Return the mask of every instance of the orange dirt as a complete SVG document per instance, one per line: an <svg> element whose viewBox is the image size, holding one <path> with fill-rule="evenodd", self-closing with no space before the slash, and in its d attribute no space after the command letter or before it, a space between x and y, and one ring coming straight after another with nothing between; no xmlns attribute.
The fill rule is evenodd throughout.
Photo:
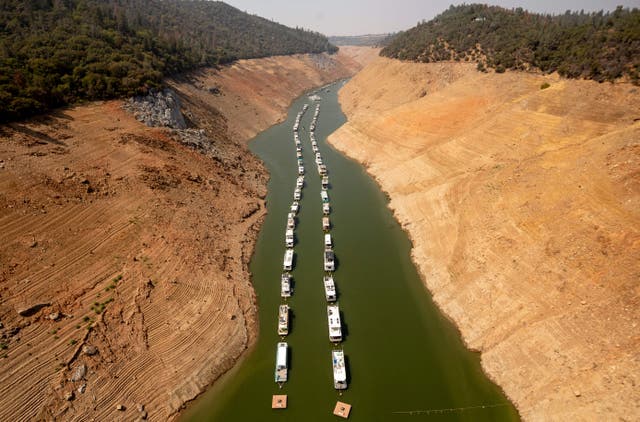
<svg viewBox="0 0 640 422"><path fill-rule="evenodd" d="M206 125L206 118L196 115L200 111L212 106L224 115L229 131L236 139L247 140L284 118L292 99L297 97L307 90L340 79L349 77L362 68L362 64L376 56L380 50L363 47L342 47L337 54L283 56L256 60L241 60L221 70L209 69L193 73L171 83L172 87L179 92L195 115L193 119L200 125Z"/></svg>
<svg viewBox="0 0 640 422"><path fill-rule="evenodd" d="M413 240L413 258L438 305L456 322L469 346L482 352L482 362L486 372L502 386L526 420L632 420L640 418L640 325L640 275L640 89L627 84L605 84L514 72L484 74L465 64L413 64L380 58L365 68L342 89L339 98L350 121L331 137L332 144L365 164L391 198L390 206ZM551 83L549 89L540 89L543 82Z"/></svg>
<svg viewBox="0 0 640 422"><path fill-rule="evenodd" d="M243 141L281 118L288 104L303 90L355 72L359 65L343 54L338 61L321 54L314 61L304 56L245 61L218 71L206 81L220 81L223 96L201 96L188 81L172 82L182 96L183 107L191 122L208 131L220 156L212 160L174 141L170 131L145 127L122 109L120 100L60 110L42 118L0 127L0 335L0 420L54 419L59 420L135 420L146 412L151 420L174 419L185 402L193 399L233 365L254 340L257 323L255 301L247 266L265 209L266 175L261 163L247 151ZM283 66L299 69L275 80L267 101L254 93L275 73L285 72ZM320 60L335 65L329 70L310 65ZM83 346L97 346L97 354L93 354ZM86 374L76 370L84 363ZM261 116L258 123L247 116ZM292 86L275 84L288 80Z"/></svg>

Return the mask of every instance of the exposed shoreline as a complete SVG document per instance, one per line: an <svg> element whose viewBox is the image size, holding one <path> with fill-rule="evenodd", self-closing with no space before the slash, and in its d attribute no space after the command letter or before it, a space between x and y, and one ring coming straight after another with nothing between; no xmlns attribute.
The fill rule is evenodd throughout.
<svg viewBox="0 0 640 422"><path fill-rule="evenodd" d="M536 284L524 284L535 266L571 268L574 261L553 257L529 267L540 240L523 238L521 232L506 232L492 221L508 221L507 228L523 224L518 209L504 214L505 204L500 195L522 195L513 205L532 202L531 189L522 184L510 185L512 167L531 186L539 166L526 163L553 156L555 166L567 167L564 148L574 160L586 153L597 169L604 151L615 157L628 149L639 124L633 122L636 99L624 84L609 90L592 82L568 81L552 76L511 73L483 75L464 64L419 64L379 59L354 77L340 92L340 102L349 121L328 139L334 147L362 164L389 199L388 206L412 242L411 257L437 306L454 323L468 349L480 352L483 370L509 397L525 420L587 420L595 414L622 417L637 413L638 393L625 386L606 385L602 378L626 376L637 372L637 363L622 357L634 350L633 328L625 314L629 307L607 307L602 304L623 300L628 294L619 287L595 292L585 283L574 284L564 293L538 273L536 279L548 293L539 293ZM620 185L608 183L634 171L626 165L620 176L598 174L593 181L570 171L558 179L543 179L548 191L570 192L578 198L560 213L564 215L582 213L594 206L581 199L581 189L615 190L619 202L636 203L638 195ZM586 248L575 271L596 280L603 271L619 270L620 280L630 280L636 248L624 242L610 245L606 256L618 265L603 261ZM576 323L587 326L617 346L622 353L599 353L587 346L592 340L572 330ZM631 238L638 237L632 228L639 217L626 205L624 217L615 227L601 218L597 225L610 239L621 229ZM560 239L581 234L583 245L592 242L588 233L582 234L582 224L575 218L562 229L553 228L548 236ZM555 138L563 150L546 143L546 156L528 155L546 137ZM598 206L605 210L618 209L617 201L598 195ZM523 133L519 151L505 150L509 137ZM614 171L631 156L623 156L604 166ZM572 132L555 132L555 121L571 128ZM541 91L539 87L546 80L556 91ZM523 121L529 132L524 132L513 122ZM558 204L554 196L542 210ZM506 247L496 240L514 238ZM552 356L554 341L561 360ZM539 211L526 218L548 217ZM571 188L564 181L579 178ZM515 261L502 263L511 254ZM489 187L499 192L483 193ZM555 114L566 116L556 121ZM563 333L559 337L550 328Z"/></svg>
<svg viewBox="0 0 640 422"><path fill-rule="evenodd" d="M247 269L265 212L266 174L263 165L247 150L246 141L281 118L291 101L305 90L353 74L361 67L344 54L333 55L302 55L241 61L218 70L203 70L168 83L179 94L188 123L213 140L212 159L183 145L171 130L145 127L122 109L122 101L99 102L56 111L50 115L2 127L1 219L7 228L0 251L4 302L0 314L6 347L0 419L33 418L79 420L88 417L103 419L147 417L164 421L178 418L180 410L236 364L255 341L257 330L255 297ZM35 307L21 316L17 312L26 306ZM97 352L83 351L87 346L96 347ZM9 368L22 368L15 375ZM294 86L279 83L281 78Z"/></svg>

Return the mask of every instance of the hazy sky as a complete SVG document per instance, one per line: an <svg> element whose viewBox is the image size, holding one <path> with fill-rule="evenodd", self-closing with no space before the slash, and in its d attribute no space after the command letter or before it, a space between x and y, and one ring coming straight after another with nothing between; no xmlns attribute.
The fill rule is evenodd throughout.
<svg viewBox="0 0 640 422"><path fill-rule="evenodd" d="M446 9L452 4L473 3L473 0L462 1L452 0L284 0L222 0L241 10L267 18L292 27L299 26L329 35L355 35L393 32L410 28L423 19L429 20ZM531 11L550 13L562 13L567 10L613 10L617 5L640 8L640 0L497 0L476 2L499 5L507 8L520 7Z"/></svg>

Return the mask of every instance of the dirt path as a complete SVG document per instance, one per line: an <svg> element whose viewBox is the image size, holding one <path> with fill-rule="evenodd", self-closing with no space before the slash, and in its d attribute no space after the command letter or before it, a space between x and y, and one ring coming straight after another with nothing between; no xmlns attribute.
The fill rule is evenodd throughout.
<svg viewBox="0 0 640 422"><path fill-rule="evenodd" d="M261 164L246 150L245 140L278 120L288 105L302 90L354 73L360 65L345 56L318 55L248 61L208 74L206 81L221 85L221 95L212 93L193 75L173 84L179 91L191 124L205 130L216 146L216 159L208 158L176 142L169 131L145 127L122 109L119 100L61 110L43 118L0 127L0 348L0 420L54 419L59 420L134 420L146 414L153 420L174 419L183 404L195 397L233 365L244 350L251 346L256 328L255 299L247 267L265 209L263 201L267 177ZM253 94L251 89L274 75L295 86L273 86L268 102ZM297 73L285 70L288 66L301 70Z"/></svg>
<svg viewBox="0 0 640 422"><path fill-rule="evenodd" d="M340 93L340 100L350 121L330 138L335 146L365 164L391 198L390 206L414 241L413 257L437 303L456 322L469 346L482 352L484 370L503 387L527 420L632 420L640 417L640 360L640 310L638 280L640 254L640 89L627 84L611 85L518 73L484 74L465 64L409 64L380 58L360 72ZM545 81L551 87L540 89Z"/></svg>

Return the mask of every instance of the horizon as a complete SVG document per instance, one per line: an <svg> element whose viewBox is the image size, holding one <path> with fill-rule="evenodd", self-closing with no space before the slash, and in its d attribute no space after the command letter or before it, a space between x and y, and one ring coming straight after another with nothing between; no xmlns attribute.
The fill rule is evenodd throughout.
<svg viewBox="0 0 640 422"><path fill-rule="evenodd" d="M327 0L322 3L303 1L293 3L283 0L274 0L267 2L256 0L226 0L228 4L248 13L263 17L290 27L299 27L318 32L330 37L337 36L355 36L393 33L410 29L423 20L429 21L452 5L470 4L464 1L436 0L429 3L418 0L404 0L400 2L356 0L345 2L337 0ZM512 9L520 7L532 13L561 14L568 10L576 12L583 10L587 12L612 11L618 6L631 9L640 7L640 0L555 0L527 1L498 0L483 3L490 5ZM328 14L327 10L336 10L335 16Z"/></svg>

